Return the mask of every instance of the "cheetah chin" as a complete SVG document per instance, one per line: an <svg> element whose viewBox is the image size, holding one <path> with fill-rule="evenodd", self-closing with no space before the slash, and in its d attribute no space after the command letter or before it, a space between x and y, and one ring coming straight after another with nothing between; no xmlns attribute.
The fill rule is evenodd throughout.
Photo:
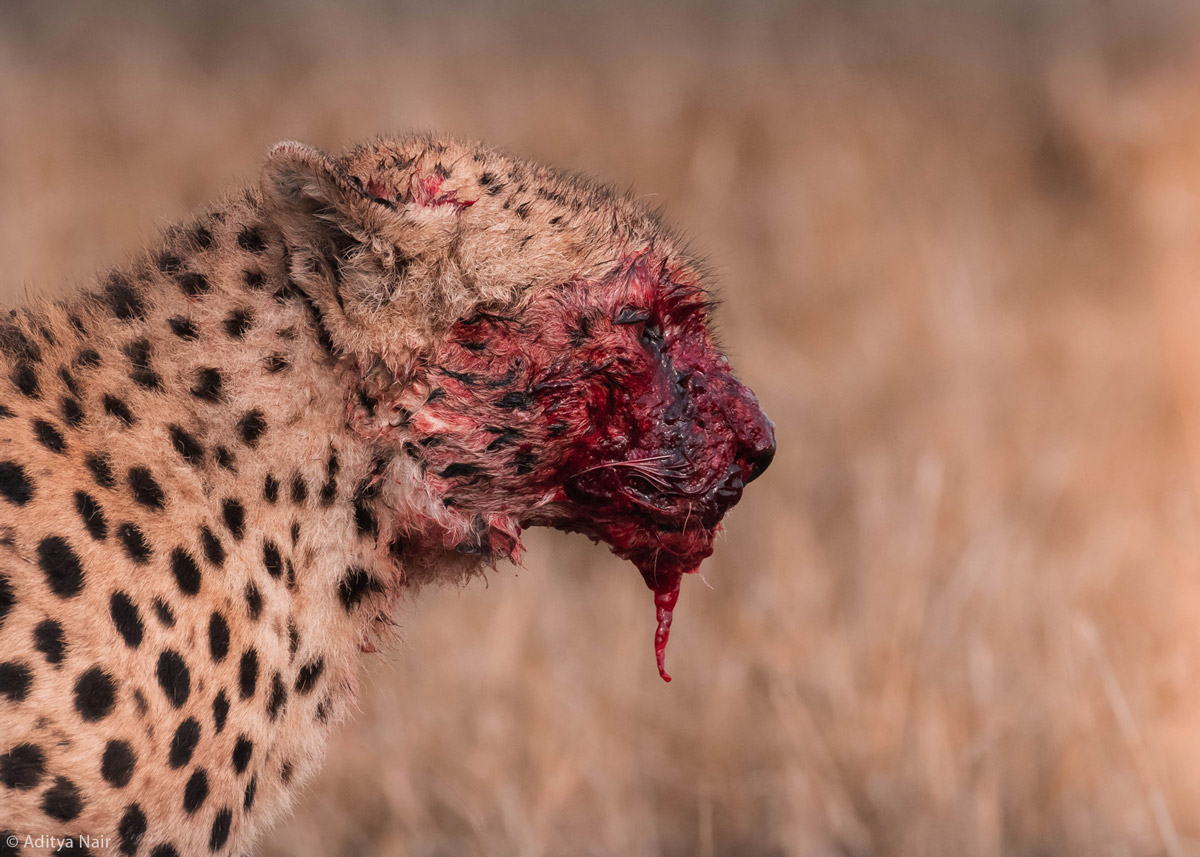
<svg viewBox="0 0 1200 857"><path fill-rule="evenodd" d="M635 564L655 596L657 666L665 681L664 652L682 577L709 555L722 518L774 456L774 428L713 343L701 266L656 217L603 187L475 145L430 136L380 140L335 158L295 142L271 150L259 189L240 191L164 237L159 246L66 300L21 308L0 324L0 700L0 857L46 850L33 836L75 836L74 853L168 856L246 852L318 767L330 731L355 702L358 651L376 649L399 595L431 582L462 580L503 558L520 559L522 529L540 525L586 534Z"/></svg>

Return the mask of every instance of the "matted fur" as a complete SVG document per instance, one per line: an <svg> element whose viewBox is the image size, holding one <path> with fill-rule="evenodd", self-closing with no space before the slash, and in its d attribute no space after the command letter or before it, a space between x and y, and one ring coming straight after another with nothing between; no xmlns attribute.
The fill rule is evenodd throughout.
<svg viewBox="0 0 1200 857"><path fill-rule="evenodd" d="M562 481L625 461L588 458L615 437L579 393L595 388L633 414L637 379L671 384L689 420L712 423L714 460L738 475L721 484L706 466L628 464L677 494L682 528L662 545L694 541L705 556L715 524L696 532L690 496L726 492L703 508L718 517L740 492L743 459L769 460L769 425L709 344L697 266L654 217L602 187L471 144L413 136L374 142L337 159L297 143L278 144L267 158L260 189L237 192L83 294L14 311L0 326L0 852L9 833L22 840L15 853L40 853L24 836L88 834L91 853L177 855L246 852L318 767L329 732L355 702L358 652L375 648L398 596L426 582L461 580L502 557L518 558L522 527L547 523L615 541L610 519L587 524ZM671 307L654 333L712 365L705 384L671 368L667 345L642 348L636 331L652 323L620 316L638 300ZM745 419L759 433L747 441L735 423Z"/></svg>

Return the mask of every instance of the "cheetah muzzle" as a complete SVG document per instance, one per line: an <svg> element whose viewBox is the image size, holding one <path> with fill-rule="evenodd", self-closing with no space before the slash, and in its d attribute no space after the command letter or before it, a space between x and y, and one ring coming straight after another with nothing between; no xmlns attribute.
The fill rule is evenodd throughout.
<svg viewBox="0 0 1200 857"><path fill-rule="evenodd" d="M336 159L296 143L279 144L267 159L260 189L234 194L189 225L168 230L160 246L66 300L22 308L0 322L0 704L0 855L42 852L35 835L91 836L76 853L182 855L245 852L317 768L328 734L355 700L358 651L374 649L401 594L431 582L462 580L503 558L519 559L524 528L546 526L586 534L634 563L655 595L659 673L682 577L709 556L721 519L774 456L773 427L713 343L708 325L713 303L695 261L656 217L595 184L466 143L415 136L375 142Z"/></svg>

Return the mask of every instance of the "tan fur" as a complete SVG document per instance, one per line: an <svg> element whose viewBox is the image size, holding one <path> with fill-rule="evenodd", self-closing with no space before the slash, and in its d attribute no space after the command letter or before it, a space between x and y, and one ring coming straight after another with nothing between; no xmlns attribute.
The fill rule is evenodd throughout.
<svg viewBox="0 0 1200 857"><path fill-rule="evenodd" d="M41 853L25 836L86 834L104 841L90 853L208 854L221 811L229 811L229 833L217 853L241 853L286 812L297 788L318 768L330 730L354 703L358 658L406 583L459 578L477 571L482 557L454 550L480 527L465 511L447 506L416 460L397 452L414 431L395 415L403 402L421 426L422 365L453 323L481 309L519 308L547 289L587 277L647 248L681 266L692 265L653 217L604 189L475 145L415 136L376 142L337 160L296 143L279 144L266 161L261 190L238 192L188 226L170 229L158 248L61 303L32 305L0 325L0 465L8 463L9 498L0 491L0 570L12 604L0 618L0 673L28 670L28 690L16 700L0 693L0 833L19 836L21 854ZM49 536L65 540L83 568L82 587L66 597L52 592L39 548ZM116 694L110 712L91 722L82 719L75 695L79 677L95 666L111 676ZM189 696L176 708L156 675L163 651L177 651L189 670ZM110 741L128 742L136 759L129 783L117 787L101 776L102 757ZM111 616L115 591L136 605L143 636L135 648L123 638ZM35 628L48 619L60 624L66 653L57 665L34 646ZM133 499L129 468L146 467L163 493L161 509ZM168 764L176 731L188 717L199 723L199 741L178 769ZM171 551L185 550L202 573L198 593L186 594L172 572ZM153 554L143 564L132 561L117 532L126 523L140 528ZM209 628L214 611L230 626L228 654L217 664L210 651ZM517 513L500 509L484 523L518 549ZM239 693L240 658L250 649L257 653L257 685L248 700ZM294 585L264 570L265 541L294 567ZM393 408L368 412L354 397L372 384L389 391ZM188 463L170 434L172 424L186 430L202 448L202 463ZM100 508L106 531L96 538L77 508L82 491ZM185 786L199 771L207 778L207 794L193 813L184 809ZM214 402L193 394L204 371L216 369L223 382ZM56 426L66 449L53 452L35 434L36 419ZM240 540L225 520L223 501L239 500L246 516ZM62 800L45 807L59 777L78 790L78 811ZM116 484L100 486L84 459L102 452ZM18 765L14 749L31 744L44 758L37 774ZM206 558L201 527L215 534L226 554L220 565ZM254 743L246 769L237 773L230 761L242 735ZM240 424L255 410L265 419L262 436L248 443ZM122 399L135 420L130 426L105 408L105 395ZM298 688L302 668L319 660L324 668L307 693ZM273 720L267 708L276 674L287 695ZM261 616L251 619L245 589L253 583L262 593ZM129 348L143 339L150 353L140 378ZM231 705L218 733L212 703L223 690ZM336 357L322 350L314 307L331 337ZM356 245L342 260L329 262L341 234ZM364 570L349 588L357 598L348 610L342 600L352 568ZM364 531L356 500L374 516L376 532ZM197 338L174 333L169 320L186 319ZM156 599L171 606L173 628L156 616ZM37 391L21 393L22 373L33 372ZM238 310L248 319L242 336L230 334ZM63 399L75 401L82 415L72 426ZM279 484L273 503L264 496L270 477ZM256 789L251 810L244 810L249 783ZM328 266L340 264L340 287ZM233 459L220 464L218 446Z"/></svg>

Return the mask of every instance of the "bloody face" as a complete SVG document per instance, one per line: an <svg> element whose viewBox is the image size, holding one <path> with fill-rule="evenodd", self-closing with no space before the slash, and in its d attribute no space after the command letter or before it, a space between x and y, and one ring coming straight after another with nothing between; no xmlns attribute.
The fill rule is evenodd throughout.
<svg viewBox="0 0 1200 857"><path fill-rule="evenodd" d="M615 554L633 562L655 595L658 618L656 653L662 678L665 644L683 573L695 572L709 554L724 514L740 499L744 486L765 471L775 452L773 427L751 391L734 378L725 357L713 346L707 323L711 302L685 273L647 251L630 256L600 280L571 283L537 297L517 315L484 315L461 322L438 360L442 393L431 405L431 424L459 427L478 439L449 446L434 443L427 453L439 474L450 475L445 490L460 505L495 506L504 492L523 526L543 525L585 534L609 545Z"/></svg>

